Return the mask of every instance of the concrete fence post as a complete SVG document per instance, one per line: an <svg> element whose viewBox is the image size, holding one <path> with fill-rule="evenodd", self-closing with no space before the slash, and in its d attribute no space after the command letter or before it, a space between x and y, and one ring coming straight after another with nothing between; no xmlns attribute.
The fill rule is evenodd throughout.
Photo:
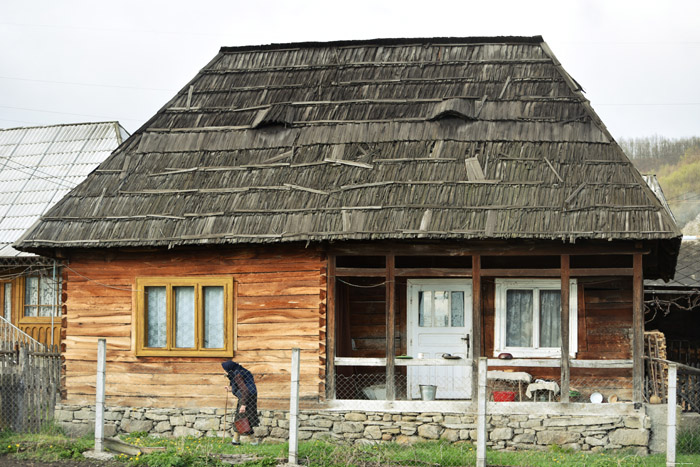
<svg viewBox="0 0 700 467"><path fill-rule="evenodd" d="M668 384L667 407L667 418L666 457L666 463L667 467L672 467L676 465L676 427L677 423L676 416L677 376L677 364L673 363L668 365Z"/></svg>
<svg viewBox="0 0 700 467"><path fill-rule="evenodd" d="M95 440L94 447L96 452L103 452L104 430L104 413L105 391L105 377L106 355L106 339L98 338L97 357L96 397L95 420Z"/></svg>
<svg viewBox="0 0 700 467"><path fill-rule="evenodd" d="M300 363L300 349L295 347L292 351L291 376L290 413L289 436L289 464L298 465L298 422L299 400L299 385Z"/></svg>
<svg viewBox="0 0 700 467"><path fill-rule="evenodd" d="M487 437L486 420L487 398L486 394L487 372L487 358L481 357L478 364L478 384L477 407L477 444L476 467L486 467L486 451Z"/></svg>

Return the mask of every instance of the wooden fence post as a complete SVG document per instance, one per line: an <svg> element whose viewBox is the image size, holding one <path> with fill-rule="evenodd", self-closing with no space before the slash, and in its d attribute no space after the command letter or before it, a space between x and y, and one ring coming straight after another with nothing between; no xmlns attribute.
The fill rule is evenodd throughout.
<svg viewBox="0 0 700 467"><path fill-rule="evenodd" d="M487 438L486 419L487 399L486 395L487 373L487 358L480 356L478 370L478 387L477 410L477 444L476 467L486 467L486 446Z"/></svg>
<svg viewBox="0 0 700 467"><path fill-rule="evenodd" d="M28 346L21 344L19 348L19 384L15 386L15 387L18 392L17 400L18 404L18 409L16 413L17 418L14 425L16 430L23 433L26 427L27 415L28 390L27 392L29 370L28 353Z"/></svg>
<svg viewBox="0 0 700 467"><path fill-rule="evenodd" d="M677 370L678 366L674 363L668 365L668 384L667 407L667 426L666 449L666 463L667 467L672 467L676 465L676 406Z"/></svg>
<svg viewBox="0 0 700 467"><path fill-rule="evenodd" d="M103 452L104 430L104 412L105 390L105 377L106 355L106 339L98 338L97 359L96 401L95 424L95 441L94 446L96 452Z"/></svg>
<svg viewBox="0 0 700 467"><path fill-rule="evenodd" d="M298 461L298 421L299 399L299 385L300 363L300 348L292 348L291 378L290 411L289 440L289 464L297 465Z"/></svg>

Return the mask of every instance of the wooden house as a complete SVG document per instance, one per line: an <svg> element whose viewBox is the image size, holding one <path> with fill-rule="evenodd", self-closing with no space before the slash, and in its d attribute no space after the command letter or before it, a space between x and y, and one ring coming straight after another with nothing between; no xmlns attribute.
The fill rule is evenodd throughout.
<svg viewBox="0 0 700 467"><path fill-rule="evenodd" d="M361 398L380 407L388 400L415 401L420 381L436 381L438 398L465 400L473 398L477 359L559 382L562 401L569 401L571 381L597 378L612 380L622 399L643 400L643 279L672 278L682 234L592 109L578 84L564 69L541 37L387 39L321 43L297 43L225 48L82 183L55 205L16 245L18 249L57 258L64 263L65 319L66 403L90 404L94 399L96 339L107 337L107 404L137 407L224 407L221 362L232 357L257 375L260 408L288 405L290 349L301 348L301 396L307 406L337 407Z"/></svg>
<svg viewBox="0 0 700 467"><path fill-rule="evenodd" d="M109 155L129 134L116 122L104 122L4 129L0 129L0 312L0 342L11 344L20 336L46 344L59 345L61 319L60 310L62 265L51 258L18 251L11 246L26 230L34 225L43 214L79 183Z"/></svg>

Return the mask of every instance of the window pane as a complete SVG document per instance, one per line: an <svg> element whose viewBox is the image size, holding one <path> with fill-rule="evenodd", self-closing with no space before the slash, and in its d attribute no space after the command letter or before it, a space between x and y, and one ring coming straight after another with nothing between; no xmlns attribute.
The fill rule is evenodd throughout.
<svg viewBox="0 0 700 467"><path fill-rule="evenodd" d="M166 287L162 286L156 287L145 287L147 314L147 347L156 348L165 348L167 344L166 323Z"/></svg>
<svg viewBox="0 0 700 467"><path fill-rule="evenodd" d="M10 283L4 283L4 316L7 321L11 323L11 300L12 292L11 294L12 284Z"/></svg>
<svg viewBox="0 0 700 467"><path fill-rule="evenodd" d="M540 347L561 347L561 290L540 290Z"/></svg>
<svg viewBox="0 0 700 467"><path fill-rule="evenodd" d="M204 348L224 348L224 288L220 286L203 287L204 303Z"/></svg>
<svg viewBox="0 0 700 467"><path fill-rule="evenodd" d="M458 291L460 292L451 292L451 327L464 327L464 292Z"/></svg>
<svg viewBox="0 0 700 467"><path fill-rule="evenodd" d="M434 291L434 314L433 327L445 327L449 326L449 293L444 291Z"/></svg>
<svg viewBox="0 0 700 467"><path fill-rule="evenodd" d="M195 312L194 287L190 286L182 287L173 287L175 302L175 347L180 348L193 348L195 345Z"/></svg>
<svg viewBox="0 0 700 467"><path fill-rule="evenodd" d="M39 283L39 279L36 275L32 277L27 277L25 281L25 290L24 305L37 305Z"/></svg>
<svg viewBox="0 0 700 467"><path fill-rule="evenodd" d="M418 291L419 309L419 327L428 327L432 326L433 318L432 295L432 291Z"/></svg>
<svg viewBox="0 0 700 467"><path fill-rule="evenodd" d="M49 305L53 307L56 303L55 298L56 298L55 291L56 293L55 285L52 279L47 277L39 277L39 305Z"/></svg>
<svg viewBox="0 0 700 467"><path fill-rule="evenodd" d="M533 300L533 290L521 290L511 289L506 291L506 346L513 347L532 347Z"/></svg>

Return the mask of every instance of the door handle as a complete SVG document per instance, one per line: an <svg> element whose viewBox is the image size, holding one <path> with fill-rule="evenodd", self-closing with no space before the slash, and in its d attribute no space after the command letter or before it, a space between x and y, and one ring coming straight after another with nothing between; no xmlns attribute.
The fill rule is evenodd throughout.
<svg viewBox="0 0 700 467"><path fill-rule="evenodd" d="M460 339L464 341L465 341L467 346L466 357L469 358L470 350L470 335L468 334L464 337Z"/></svg>

